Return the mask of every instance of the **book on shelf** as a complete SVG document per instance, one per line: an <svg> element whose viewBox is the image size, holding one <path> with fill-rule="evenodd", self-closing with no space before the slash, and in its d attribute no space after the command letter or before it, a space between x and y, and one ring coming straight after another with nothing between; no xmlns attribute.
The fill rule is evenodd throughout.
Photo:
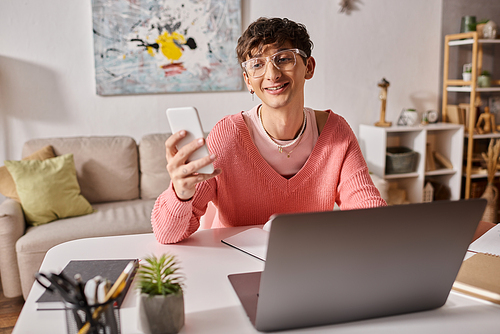
<svg viewBox="0 0 500 334"><path fill-rule="evenodd" d="M459 124L464 124L464 115L460 110L458 105L447 105L446 111L447 111L448 120L450 123Z"/></svg>
<svg viewBox="0 0 500 334"><path fill-rule="evenodd" d="M134 261L137 268L139 260L137 259L100 259L98 260L72 260L63 268L62 272L68 279L73 279L76 274L80 274L83 282L85 283L97 276L100 276L109 280L113 284L131 261ZM37 310L59 310L64 309L63 299L58 292L53 292L49 290L45 290L43 294L36 300L37 306ZM132 274L127 279L125 288L116 301L116 307L120 307L129 289L134 277L136 270L134 270Z"/></svg>
<svg viewBox="0 0 500 334"><path fill-rule="evenodd" d="M469 126L470 105L467 103L461 103L458 105L458 109L461 116L459 116L463 119L463 123L466 128Z"/></svg>
<svg viewBox="0 0 500 334"><path fill-rule="evenodd" d="M443 166L448 169L453 169L453 165L452 165L451 161L442 154L436 151L434 151L433 154L435 159Z"/></svg>
<svg viewBox="0 0 500 334"><path fill-rule="evenodd" d="M482 253L478 253L464 261L453 285L453 290L472 296L500 304L500 286L499 282L500 272L500 257L496 255Z"/></svg>

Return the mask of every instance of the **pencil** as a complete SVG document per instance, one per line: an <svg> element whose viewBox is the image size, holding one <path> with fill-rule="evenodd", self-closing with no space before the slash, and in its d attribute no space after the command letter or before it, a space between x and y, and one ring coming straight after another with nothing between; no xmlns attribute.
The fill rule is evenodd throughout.
<svg viewBox="0 0 500 334"><path fill-rule="evenodd" d="M104 303L108 302L111 299L117 298L122 291L126 287L127 279L133 271L135 267L135 261L130 261L113 285L106 295ZM92 315L92 319L97 319L100 315L109 305L100 306L95 309ZM83 327L79 330L78 334L87 334L90 328L90 321L87 321Z"/></svg>

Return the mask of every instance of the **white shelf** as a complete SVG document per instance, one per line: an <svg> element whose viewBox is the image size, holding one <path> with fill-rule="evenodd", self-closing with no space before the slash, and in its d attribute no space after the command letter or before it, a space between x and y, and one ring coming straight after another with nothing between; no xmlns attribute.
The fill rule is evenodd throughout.
<svg viewBox="0 0 500 334"><path fill-rule="evenodd" d="M425 176L431 176L448 175L452 175L457 173L457 171L453 169L436 169L438 170L431 171L427 171L425 172Z"/></svg>
<svg viewBox="0 0 500 334"><path fill-rule="evenodd" d="M480 134L474 133L473 138L476 139L485 139L496 138L500 138L500 132L498 132L496 133ZM468 132L464 132L466 133L464 134L466 138L470 137Z"/></svg>
<svg viewBox="0 0 500 334"><path fill-rule="evenodd" d="M474 39L470 38L470 39L457 40L449 41L448 46L470 45L474 43ZM478 43L483 44L498 44L500 43L500 39L478 39Z"/></svg>
<svg viewBox="0 0 500 334"><path fill-rule="evenodd" d="M412 203L422 202L423 190L427 180L431 179L450 187L451 199L456 200L460 198L462 166L462 156L464 141L464 125L448 123L437 123L433 124L412 126L393 126L385 128L372 125L360 125L359 136L359 143L370 172L390 182L396 182L399 188L406 190L408 200ZM419 154L416 170L412 173L396 174L386 174L386 149L393 146L406 146ZM441 169L425 172L425 164L427 143L429 143L430 150L440 152L452 163L454 169Z"/></svg>
<svg viewBox="0 0 500 334"><path fill-rule="evenodd" d="M476 179L487 178L487 174L486 171L483 175L483 173L479 174L471 174L471 179ZM500 172L496 172L498 173L495 173L495 177L500 176Z"/></svg>
<svg viewBox="0 0 500 334"><path fill-rule="evenodd" d="M447 91L452 92L471 92L471 86L448 86L447 89ZM483 87L479 88L480 87L476 88L476 92L500 92L500 87Z"/></svg>
<svg viewBox="0 0 500 334"><path fill-rule="evenodd" d="M412 178L416 178L420 175L416 172L412 172L414 173L408 173L390 174L386 174L384 177L384 179L393 179Z"/></svg>

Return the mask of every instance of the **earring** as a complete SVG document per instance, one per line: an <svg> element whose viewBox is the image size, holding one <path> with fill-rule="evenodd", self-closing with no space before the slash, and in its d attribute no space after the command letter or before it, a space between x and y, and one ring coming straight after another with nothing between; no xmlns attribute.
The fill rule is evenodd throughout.
<svg viewBox="0 0 500 334"><path fill-rule="evenodd" d="M250 90L250 94L251 94L252 101L254 101L254 91L252 90Z"/></svg>

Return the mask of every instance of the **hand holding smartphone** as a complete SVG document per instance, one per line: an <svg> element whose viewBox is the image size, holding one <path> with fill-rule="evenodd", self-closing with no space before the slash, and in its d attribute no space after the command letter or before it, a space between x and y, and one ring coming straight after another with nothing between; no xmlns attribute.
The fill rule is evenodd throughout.
<svg viewBox="0 0 500 334"><path fill-rule="evenodd" d="M178 149L198 138L205 138L197 110L193 107L182 107L180 108L168 108L166 111L167 118L169 122L172 133L175 133L182 130L186 130L186 135L183 139L179 141L177 147ZM200 159L209 155L208 147L205 144L197 150L188 158L188 162ZM197 170L198 173L205 174L212 174L214 171L214 167L212 163Z"/></svg>

